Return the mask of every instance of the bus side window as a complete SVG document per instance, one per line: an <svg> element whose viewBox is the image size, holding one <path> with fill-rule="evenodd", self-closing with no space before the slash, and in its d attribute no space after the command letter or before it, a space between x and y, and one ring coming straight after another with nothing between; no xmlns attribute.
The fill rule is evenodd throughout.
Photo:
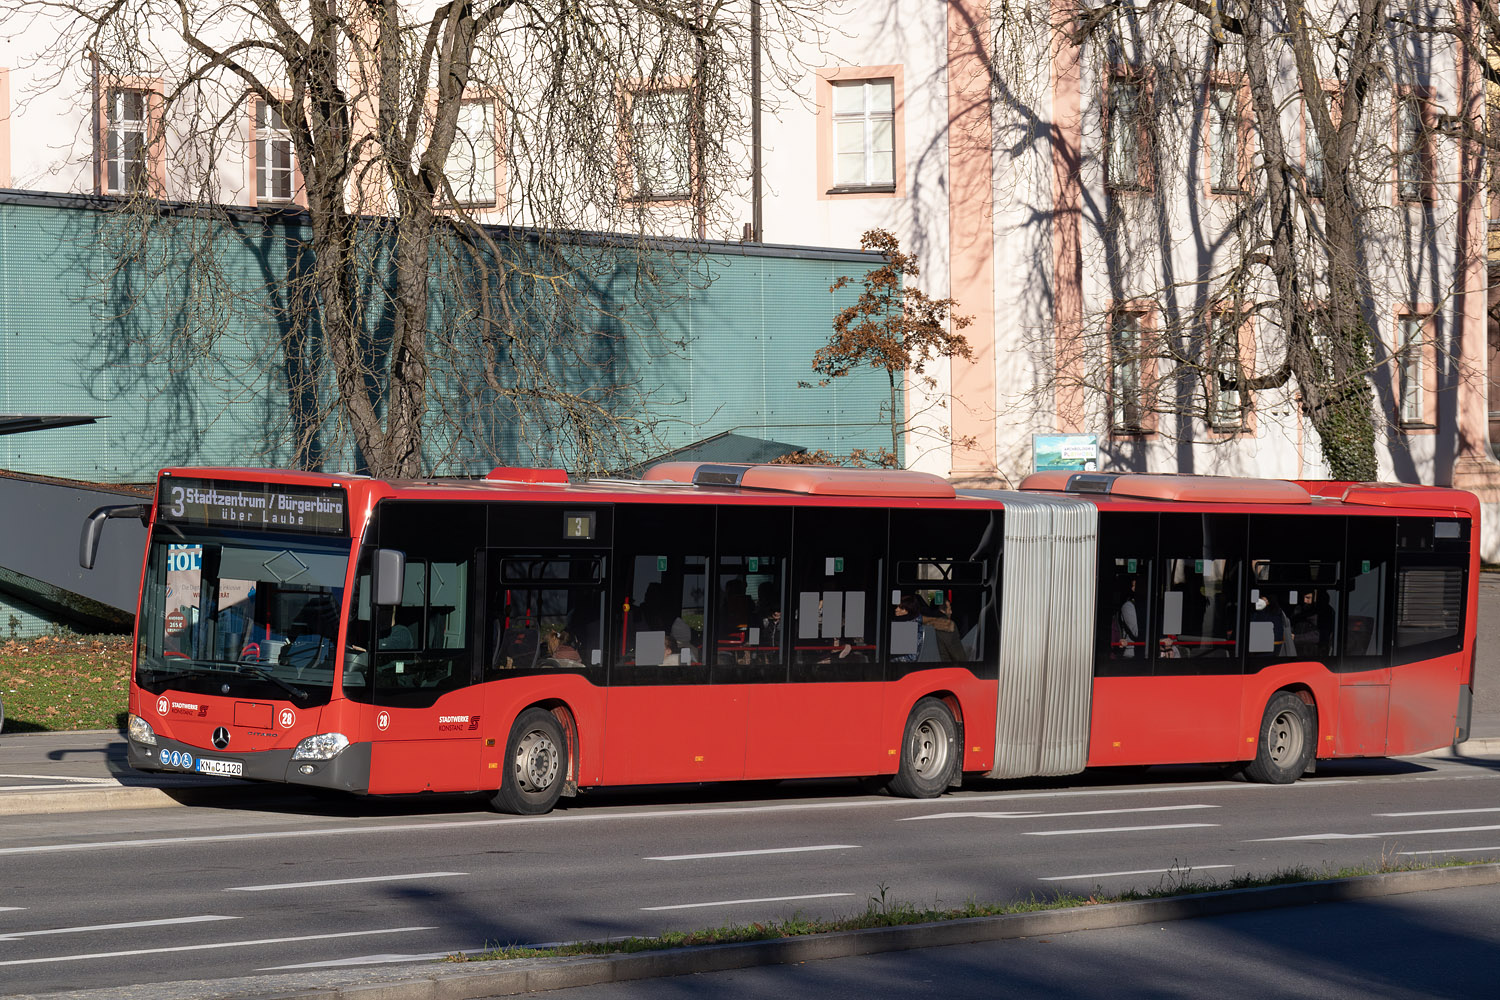
<svg viewBox="0 0 1500 1000"><path fill-rule="evenodd" d="M796 588L788 585L793 519L791 508L722 505L717 509L714 536L716 556L710 585L709 617L704 642L712 683L773 683L787 680L786 640L794 635L788 603L796 608Z"/></svg>
<svg viewBox="0 0 1500 1000"><path fill-rule="evenodd" d="M1404 517L1398 519L1396 564L1393 666L1461 651L1463 643L1466 581L1469 549L1469 522L1452 518Z"/></svg>
<svg viewBox="0 0 1500 1000"><path fill-rule="evenodd" d="M1162 514L1160 540L1162 581L1157 618L1158 625L1157 674L1239 672L1238 664L1178 665L1174 661L1204 659L1238 659L1242 646L1240 635L1241 578L1246 538L1246 516L1226 514L1171 514Z"/></svg>
<svg viewBox="0 0 1500 1000"><path fill-rule="evenodd" d="M421 707L433 704L440 695L478 681L476 647L483 638L472 634L470 609L476 541L485 537L485 509L479 504L388 501L377 505L377 545L406 553L400 603L371 607L374 642L368 653L373 676L371 699L381 705Z"/></svg>
<svg viewBox="0 0 1500 1000"><path fill-rule="evenodd" d="M714 533L714 510L697 505L622 504L615 509L618 541L612 566L610 663L609 684L616 685L703 683L708 671L705 655L710 558Z"/></svg>
<svg viewBox="0 0 1500 1000"><path fill-rule="evenodd" d="M1099 514L1098 558L1099 562L1096 602L1095 670L1096 676L1143 676L1152 674L1157 647L1155 559L1159 514L1105 510Z"/></svg>
<svg viewBox="0 0 1500 1000"><path fill-rule="evenodd" d="M885 652L890 677L938 664L984 665L996 654L998 571L1002 533L999 512L947 510L896 510L890 511L888 593L882 595L886 615Z"/></svg>
<svg viewBox="0 0 1500 1000"><path fill-rule="evenodd" d="M1249 543L1250 574L1247 584L1247 620L1246 653L1254 659L1252 669L1263 667L1276 658L1334 662L1338 652L1337 624L1342 616L1346 521L1341 515L1312 516L1300 515L1262 515L1251 520Z"/></svg>
<svg viewBox="0 0 1500 1000"><path fill-rule="evenodd" d="M793 679L826 679L831 674L850 678L878 678L877 626L884 599L880 594L880 551L869 543L887 536L888 526L886 510L798 508L795 513L797 543L792 576L794 622L791 627Z"/></svg>
<svg viewBox="0 0 1500 1000"><path fill-rule="evenodd" d="M1332 668L1342 672L1357 672L1384 668L1390 664L1390 626L1388 609L1391 581L1391 566L1395 555L1396 518L1379 516L1349 516L1347 520L1347 540L1344 585L1347 611L1339 629L1341 655Z"/></svg>

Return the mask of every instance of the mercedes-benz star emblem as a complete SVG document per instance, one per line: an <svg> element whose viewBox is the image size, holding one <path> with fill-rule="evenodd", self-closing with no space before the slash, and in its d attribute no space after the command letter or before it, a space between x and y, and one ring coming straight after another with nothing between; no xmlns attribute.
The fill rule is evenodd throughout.
<svg viewBox="0 0 1500 1000"><path fill-rule="evenodd" d="M221 726L215 729L212 735L212 742L215 747L221 750L226 748L230 741L230 735L227 729Z"/></svg>

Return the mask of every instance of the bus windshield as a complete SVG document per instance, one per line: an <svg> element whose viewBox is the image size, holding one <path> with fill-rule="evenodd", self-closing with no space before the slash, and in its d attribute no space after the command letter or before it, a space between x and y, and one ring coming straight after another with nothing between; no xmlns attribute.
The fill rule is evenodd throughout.
<svg viewBox="0 0 1500 1000"><path fill-rule="evenodd" d="M234 696L292 700L304 706L328 703L333 687L339 619L349 550L347 541L327 542L295 536L228 533L198 535L158 530L150 546L139 621L136 678L142 688L155 693L169 689Z"/></svg>

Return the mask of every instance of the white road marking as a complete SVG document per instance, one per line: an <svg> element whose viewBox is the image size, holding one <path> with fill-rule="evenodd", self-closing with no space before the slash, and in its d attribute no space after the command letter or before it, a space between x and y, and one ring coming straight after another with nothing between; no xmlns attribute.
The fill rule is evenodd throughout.
<svg viewBox="0 0 1500 1000"><path fill-rule="evenodd" d="M64 783L113 786L119 783L116 778L110 778L75 776L27 774L0 774L0 779L19 779L41 781L52 783ZM53 784L33 786L5 786L5 791L13 791L23 787L48 788Z"/></svg>
<svg viewBox="0 0 1500 1000"><path fill-rule="evenodd" d="M353 884L463 876L470 874L463 872L426 872L421 873L336 879L303 882L232 887L228 887L223 891L238 891L253 892L318 887Z"/></svg>
<svg viewBox="0 0 1500 1000"><path fill-rule="evenodd" d="M462 952L473 954L487 950L483 947L467 949L451 949L421 954L387 953L316 962L260 968L256 970L262 972L325 968L333 968L407 962L440 961L455 953Z"/></svg>
<svg viewBox="0 0 1500 1000"><path fill-rule="evenodd" d="M748 904L806 900L828 898L845 897L855 895L852 893L824 893L815 894L719 901L647 907L642 907L642 911L663 911Z"/></svg>
<svg viewBox="0 0 1500 1000"><path fill-rule="evenodd" d="M236 941L216 942L202 944L60 956L42 958L0 961L0 967L54 963L207 950L257 946L317 940L372 936L383 934L408 933L438 929L430 926L411 926L394 928Z"/></svg>
<svg viewBox="0 0 1500 1000"><path fill-rule="evenodd" d="M190 916L72 927L56 928L22 931L0 932L0 941L52 935L163 926L172 926L184 924L221 921L239 919L239 917L220 915L198 915Z"/></svg>
<svg viewBox="0 0 1500 1000"><path fill-rule="evenodd" d="M1180 873L1186 875L1195 872L1213 869L1231 868L1236 866L1229 864L1219 864L1215 865L1196 865L1180 866L1172 868L1124 871L1057 876L1039 877L1039 880L1046 881L1078 880L1151 874Z"/></svg>
<svg viewBox="0 0 1500 1000"><path fill-rule="evenodd" d="M1266 838L1259 838L1250 842L1361 839L1452 833L1475 832L1500 830L1500 825L1385 831L1362 833L1325 833Z"/></svg>
<svg viewBox="0 0 1500 1000"><path fill-rule="evenodd" d="M859 845L834 844L836 845L819 845L783 848L746 850L738 851L647 857L643 860L664 861L679 861L782 854L859 849Z"/></svg>
<svg viewBox="0 0 1500 1000"><path fill-rule="evenodd" d="M1220 806L1207 804L1184 804L1176 805L1045 813L1041 812L964 812L940 813L911 817L905 817L898 821L913 821L933 819L971 818L997 819L1012 818L1048 818L1139 813L1193 810L1221 808Z"/></svg>
<svg viewBox="0 0 1500 1000"><path fill-rule="evenodd" d="M1378 813L1371 815L1389 818L1468 814L1491 813L1500 812L1500 807L1485 807L1481 808L1471 808L1423 811Z"/></svg>
<svg viewBox="0 0 1500 1000"><path fill-rule="evenodd" d="M55 844L0 848L0 856L112 849L132 849L285 838L339 836L498 827L520 825L632 821L644 819L753 815L851 809L906 809L916 805L910 800L887 798L851 798L832 801L734 807L693 807L678 809L632 810L628 808L553 813L542 816L335 827L311 829ZM1145 788L1101 789L963 796L964 804L1031 799L1047 799L1215 791L1252 793L1266 790L1353 784L1353 780L1323 779L1283 786L1226 783Z"/></svg>
<svg viewBox="0 0 1500 1000"><path fill-rule="evenodd" d="M1400 851L1400 855L1431 855L1478 852L1500 852L1500 846L1490 846L1488 847L1453 848L1438 850Z"/></svg>
<svg viewBox="0 0 1500 1000"><path fill-rule="evenodd" d="M1023 835L1034 836L1049 836L1130 832L1215 827L1220 824L1206 823L1188 823L1181 824L1103 828L1084 828L1064 830L1036 831L1022 831Z"/></svg>
<svg viewBox="0 0 1500 1000"><path fill-rule="evenodd" d="M15 911L25 909L24 907L4 906L0 906L0 911Z"/></svg>

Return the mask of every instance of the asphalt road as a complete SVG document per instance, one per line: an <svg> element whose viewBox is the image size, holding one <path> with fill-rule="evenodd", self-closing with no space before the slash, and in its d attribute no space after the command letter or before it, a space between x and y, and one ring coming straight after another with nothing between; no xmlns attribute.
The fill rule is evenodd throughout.
<svg viewBox="0 0 1500 1000"><path fill-rule="evenodd" d="M873 997L900 997L904 1000L1054 1000L1075 997L1121 1000L1266 1000L1271 997L1346 1000L1493 997L1500 979L1500 886L1457 889L1155 924L694 975L548 992L549 1000L680 1000L692 998L863 1000Z"/></svg>
<svg viewBox="0 0 1500 1000"><path fill-rule="evenodd" d="M752 801L741 787L726 788L722 802L706 789L587 797L546 818L501 817L479 811L473 799L377 802L349 799L288 801L284 810L198 807L0 818L0 908L0 954L0 979L7 991L30 993L376 964L481 947L487 942L541 943L856 911L875 900L961 906L963 902L1171 885L1179 879L1277 871L1290 867L1374 866L1384 858L1500 857L1500 760L1423 759L1322 764L1316 776L1283 788L1224 781L1202 767L1152 771L1148 784L1127 784L1104 773L1072 781L994 784L923 802L860 794L853 785L794 785Z"/></svg>

